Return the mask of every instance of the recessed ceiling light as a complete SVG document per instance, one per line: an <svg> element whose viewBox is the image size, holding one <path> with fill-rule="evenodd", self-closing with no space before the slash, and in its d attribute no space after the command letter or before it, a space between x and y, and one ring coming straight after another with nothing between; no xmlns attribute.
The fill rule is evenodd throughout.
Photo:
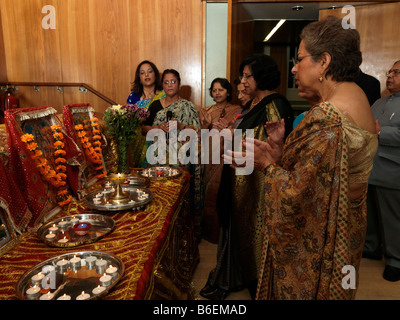
<svg viewBox="0 0 400 320"><path fill-rule="evenodd" d="M303 10L305 8L302 6L294 6L293 5L292 10L297 11Z"/></svg>
<svg viewBox="0 0 400 320"><path fill-rule="evenodd" d="M338 8L338 6L331 6L327 8L333 10Z"/></svg>

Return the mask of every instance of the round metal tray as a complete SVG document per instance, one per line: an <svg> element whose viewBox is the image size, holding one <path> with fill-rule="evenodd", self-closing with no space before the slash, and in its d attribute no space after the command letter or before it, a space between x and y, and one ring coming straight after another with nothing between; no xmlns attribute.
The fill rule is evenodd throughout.
<svg viewBox="0 0 400 320"><path fill-rule="evenodd" d="M101 211L116 211L125 210L129 209L140 210L153 199L153 194L151 190L147 188L127 187L121 185L123 191L129 194L129 202L118 204L114 204L110 201L110 197L113 193L110 188L98 189L86 195L84 199L86 204L89 208ZM94 203L93 199L102 192L105 192L101 198L101 203ZM147 198L140 199L143 194L147 194Z"/></svg>
<svg viewBox="0 0 400 320"><path fill-rule="evenodd" d="M39 300L45 298L55 300L61 297L68 298L68 295L73 301L83 294L89 294L86 299L96 299L105 296L118 282L124 273L124 265L122 261L114 255L106 253L93 251L83 251L60 255L42 262L26 272L21 277L17 283L16 288L16 293L19 299L28 300ZM32 294L27 292L30 288L35 286L36 283L36 288L41 288L38 293ZM32 278L40 273L45 276L42 279L35 283ZM81 258L80 262L75 263L76 258ZM103 278L104 274L113 276ZM111 271L110 265L115 272L107 273ZM58 265L59 262L66 265L62 266ZM96 287L98 289L93 291Z"/></svg>
<svg viewBox="0 0 400 320"><path fill-rule="evenodd" d="M98 214L79 214L56 219L42 226L37 232L39 238L49 246L58 247L72 247L95 242L111 232L112 232L115 227L115 221L110 217ZM77 224L87 224L89 227L85 235L84 232L75 231L73 227ZM52 241L46 238L50 233L56 234ZM53 231L51 230L57 228L57 230Z"/></svg>
<svg viewBox="0 0 400 320"><path fill-rule="evenodd" d="M182 173L183 172L179 169L165 166L166 167L160 166L158 167L152 167L145 169L139 171L138 173L141 175L150 179L156 180L161 179L173 179L179 177Z"/></svg>

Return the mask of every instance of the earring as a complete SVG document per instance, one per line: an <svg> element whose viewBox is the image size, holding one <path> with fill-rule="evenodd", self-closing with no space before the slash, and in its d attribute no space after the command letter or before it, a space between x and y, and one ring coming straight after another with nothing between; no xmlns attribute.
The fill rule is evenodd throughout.
<svg viewBox="0 0 400 320"><path fill-rule="evenodd" d="M321 71L320 77L318 79L322 84L323 78L322 73Z"/></svg>

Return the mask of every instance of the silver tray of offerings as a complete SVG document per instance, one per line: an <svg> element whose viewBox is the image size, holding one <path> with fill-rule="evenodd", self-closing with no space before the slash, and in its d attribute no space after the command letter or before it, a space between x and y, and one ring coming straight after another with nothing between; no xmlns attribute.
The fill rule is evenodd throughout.
<svg viewBox="0 0 400 320"><path fill-rule="evenodd" d="M147 188L141 188L133 187L125 188L121 187L118 192L118 186L115 187L100 189L93 191L85 196L85 203L89 208L101 211L115 211L126 210L130 209L139 210L143 209L145 205L152 201L153 197L153 194L151 190Z"/></svg>
<svg viewBox="0 0 400 320"><path fill-rule="evenodd" d="M40 239L49 246L58 247L72 247L95 242L113 231L115 227L115 221L110 217L98 214L78 214L76 215L68 216L56 219L47 223L40 228L37 232Z"/></svg>
<svg viewBox="0 0 400 320"><path fill-rule="evenodd" d="M156 167L152 167L145 169L139 171L139 174L150 179L173 179L179 177L182 173L183 172L179 169L165 166L160 166Z"/></svg>
<svg viewBox="0 0 400 320"><path fill-rule="evenodd" d="M119 258L111 254L93 251L83 251L60 255L42 262L26 272L19 280L16 286L16 293L19 299L28 300L84 300L97 299L106 295L118 282L124 274L124 265Z"/></svg>

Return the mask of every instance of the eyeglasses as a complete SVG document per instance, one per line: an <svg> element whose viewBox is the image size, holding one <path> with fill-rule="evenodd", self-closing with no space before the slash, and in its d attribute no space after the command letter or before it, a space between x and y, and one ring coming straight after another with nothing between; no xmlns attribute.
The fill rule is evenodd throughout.
<svg viewBox="0 0 400 320"><path fill-rule="evenodd" d="M177 83L177 80L169 80L171 81L167 80L163 82L166 86L167 85L170 83L173 84Z"/></svg>
<svg viewBox="0 0 400 320"><path fill-rule="evenodd" d="M239 78L240 82L242 79L246 80L251 77L253 77L253 74L248 75L244 74L242 75L244 76L240 76Z"/></svg>
<svg viewBox="0 0 400 320"><path fill-rule="evenodd" d="M314 56L312 55L306 55L302 57L301 58L297 57L298 58L292 57L292 61L294 66L301 62L304 58L311 56Z"/></svg>
<svg viewBox="0 0 400 320"><path fill-rule="evenodd" d="M395 76L399 74L400 74L400 70L398 69L393 69L395 70L391 70L387 72L386 71L386 75L387 77L391 76Z"/></svg>

